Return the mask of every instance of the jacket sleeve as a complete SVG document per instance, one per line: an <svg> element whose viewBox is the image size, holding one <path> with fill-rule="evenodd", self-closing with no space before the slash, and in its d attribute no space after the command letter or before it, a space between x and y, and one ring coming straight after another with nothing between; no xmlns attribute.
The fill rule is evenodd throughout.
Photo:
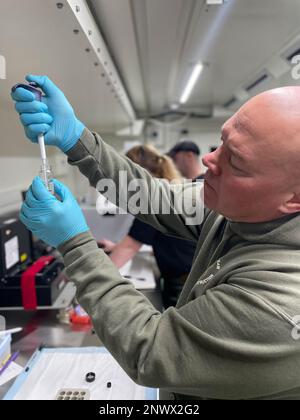
<svg viewBox="0 0 300 420"><path fill-rule="evenodd" d="M153 177L145 170L127 158L121 156L111 147L104 142L98 134L91 133L86 128L80 141L68 153L69 163L78 167L81 172L88 178L90 185L96 188L112 202L125 211L132 214L142 221L151 225L163 233L195 241L199 239L199 228L203 219L203 210L202 183L191 183L173 184L163 180L159 180Z"/></svg>
<svg viewBox="0 0 300 420"><path fill-rule="evenodd" d="M131 378L137 383L144 386L160 388L177 393L215 399L248 399L277 394L282 391L284 374L284 386L293 389L298 382L299 371L287 368L299 365L297 344L292 339L288 324L270 307L253 294L233 285L224 284L208 291L205 296L200 296L180 308L170 308L162 314L156 310L148 300L129 283L124 280L106 255L100 250L90 233L83 233L62 246L60 250L63 255L69 278L77 285L77 299L91 317L97 334L105 346Z"/></svg>

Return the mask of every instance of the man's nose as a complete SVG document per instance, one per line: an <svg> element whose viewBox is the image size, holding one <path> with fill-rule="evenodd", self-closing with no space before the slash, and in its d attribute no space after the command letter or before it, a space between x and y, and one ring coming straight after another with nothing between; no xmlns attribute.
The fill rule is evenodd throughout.
<svg viewBox="0 0 300 420"><path fill-rule="evenodd" d="M213 175L218 176L221 174L221 170L218 163L219 157L219 151L218 149L206 155L202 158L203 165L209 169Z"/></svg>

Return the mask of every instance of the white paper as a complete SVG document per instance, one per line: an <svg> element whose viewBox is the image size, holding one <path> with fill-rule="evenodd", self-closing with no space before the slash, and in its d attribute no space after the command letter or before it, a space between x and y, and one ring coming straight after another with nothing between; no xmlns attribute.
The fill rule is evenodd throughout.
<svg viewBox="0 0 300 420"><path fill-rule="evenodd" d="M12 267L19 262L19 244L18 237L16 236L11 239L5 243L5 253L6 269L8 270Z"/></svg>
<svg viewBox="0 0 300 420"><path fill-rule="evenodd" d="M137 290L151 289L155 289L156 287L155 277L152 269L134 260L132 260L119 269L120 273L125 279L130 281L134 286Z"/></svg>
<svg viewBox="0 0 300 420"><path fill-rule="evenodd" d="M12 362L3 373L4 374L0 375L0 386L1 386L8 382L12 379L19 375L23 370L23 368L14 362Z"/></svg>
<svg viewBox="0 0 300 420"><path fill-rule="evenodd" d="M142 245L141 249L140 247L139 253L146 253L153 254L153 247L149 245Z"/></svg>
<svg viewBox="0 0 300 420"><path fill-rule="evenodd" d="M89 389L91 400L143 400L146 396L146 388L140 386L134 383L130 378L113 358L110 354L96 352L88 353L55 352L51 353L43 353L30 372L28 377L23 385L13 400L54 400L60 389L71 388ZM85 377L88 372L94 372L96 375L96 380L92 383L86 382ZM112 384L111 388L106 387L108 382Z"/></svg>

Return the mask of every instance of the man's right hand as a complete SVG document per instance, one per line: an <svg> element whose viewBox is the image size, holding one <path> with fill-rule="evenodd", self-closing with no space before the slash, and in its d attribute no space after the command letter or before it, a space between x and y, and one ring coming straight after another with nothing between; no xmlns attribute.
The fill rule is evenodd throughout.
<svg viewBox="0 0 300 420"><path fill-rule="evenodd" d="M109 240L105 239L98 241L98 244L99 248L104 249L102 250L106 253L111 253L113 251L117 244Z"/></svg>
<svg viewBox="0 0 300 420"><path fill-rule="evenodd" d="M85 127L76 117L72 107L61 90L46 76L36 76L30 75L25 78L29 82L35 82L43 91L45 95L42 98L42 102L37 101L34 94L22 88L18 88L12 95L12 99L16 101L16 110L20 115L20 119L25 129L26 136L34 143L38 143L38 135L42 133L45 135L45 144L59 147L64 152L68 152L79 140L83 132Z"/></svg>

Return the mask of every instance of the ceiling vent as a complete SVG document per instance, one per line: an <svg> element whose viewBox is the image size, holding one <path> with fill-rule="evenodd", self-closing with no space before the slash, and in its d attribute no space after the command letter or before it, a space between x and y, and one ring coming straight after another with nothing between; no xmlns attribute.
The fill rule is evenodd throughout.
<svg viewBox="0 0 300 420"><path fill-rule="evenodd" d="M291 62L294 56L300 55L300 48L298 44L298 46L295 50L295 47L293 50L288 52L285 58L286 58L287 61Z"/></svg>
<svg viewBox="0 0 300 420"><path fill-rule="evenodd" d="M268 73L264 73L254 81L247 85L246 84L245 90L246 92L251 93L253 90L261 88L259 87L271 79L270 75Z"/></svg>
<svg viewBox="0 0 300 420"><path fill-rule="evenodd" d="M231 98L231 99L226 102L223 106L225 107L223 108L231 108L235 106L235 104L236 106L238 102L236 98L234 97Z"/></svg>

